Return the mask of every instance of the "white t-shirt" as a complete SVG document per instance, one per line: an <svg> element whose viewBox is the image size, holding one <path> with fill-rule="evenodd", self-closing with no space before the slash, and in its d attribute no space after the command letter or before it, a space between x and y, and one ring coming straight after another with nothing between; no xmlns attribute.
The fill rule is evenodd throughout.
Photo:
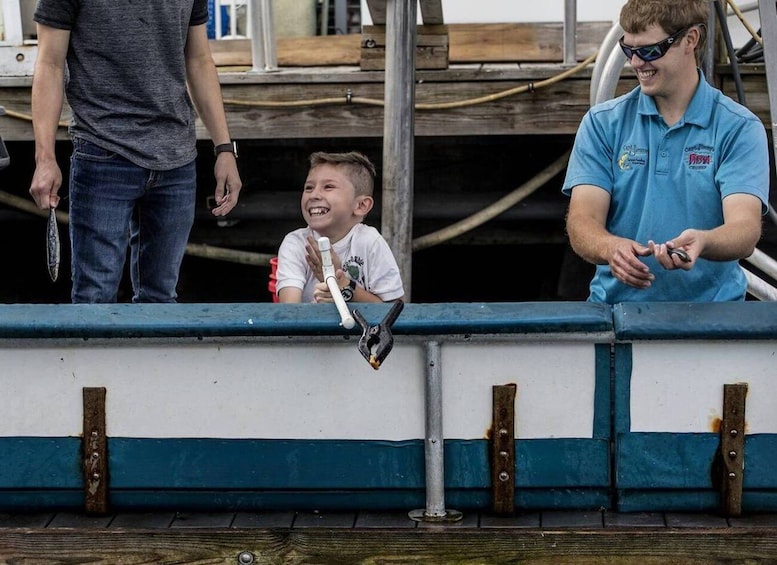
<svg viewBox="0 0 777 565"><path fill-rule="evenodd" d="M378 230L360 222L341 240L332 243L332 249L342 261L343 270L360 286L387 302L404 296L403 284L397 263L387 243ZM311 235L316 241L321 235L308 227L292 231L285 236L278 253L278 265L276 275L276 293L287 286L302 289L302 302L313 302L313 289L318 280L306 262L306 251L307 237Z"/></svg>

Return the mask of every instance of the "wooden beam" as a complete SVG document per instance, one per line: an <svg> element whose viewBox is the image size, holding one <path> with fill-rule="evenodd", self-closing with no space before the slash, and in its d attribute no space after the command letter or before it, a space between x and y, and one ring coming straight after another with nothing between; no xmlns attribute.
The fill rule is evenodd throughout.
<svg viewBox="0 0 777 565"><path fill-rule="evenodd" d="M425 25L444 24L442 6L441 0L420 0L420 5L422 20Z"/></svg>
<svg viewBox="0 0 777 565"><path fill-rule="evenodd" d="M386 25L386 0L367 0L367 5L373 24L378 25Z"/></svg>
<svg viewBox="0 0 777 565"><path fill-rule="evenodd" d="M563 58L563 23L449 24L445 26L435 26L426 22L417 31L418 47L435 39L433 35L448 34L449 63L546 62L561 62ZM348 65L359 65L361 54L362 43L369 34L385 28L381 25L365 26L363 34L282 38L275 40L278 67L306 67ZM217 66L244 66L249 68L252 64L251 45L248 39L210 40L211 51ZM610 27L610 22L579 22L577 28L577 54L580 61L596 52Z"/></svg>

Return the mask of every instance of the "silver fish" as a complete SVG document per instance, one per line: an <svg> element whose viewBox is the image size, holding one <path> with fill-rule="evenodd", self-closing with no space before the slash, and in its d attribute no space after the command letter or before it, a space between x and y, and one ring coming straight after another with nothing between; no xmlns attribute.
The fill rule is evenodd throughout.
<svg viewBox="0 0 777 565"><path fill-rule="evenodd" d="M55 209L51 206L47 226L47 257L48 269L52 282L57 282L60 260L60 243L59 234L56 217Z"/></svg>

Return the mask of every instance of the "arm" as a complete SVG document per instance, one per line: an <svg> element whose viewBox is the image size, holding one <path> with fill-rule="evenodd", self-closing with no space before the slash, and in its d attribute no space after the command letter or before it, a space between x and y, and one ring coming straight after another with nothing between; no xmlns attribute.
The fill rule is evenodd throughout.
<svg viewBox="0 0 777 565"><path fill-rule="evenodd" d="M379 303L384 301L380 297L370 292L358 284L356 284L353 290L353 296L350 302L374 302ZM335 302L325 281L317 283L314 292L314 297L317 302ZM338 268L335 275L338 286L341 290L349 286L351 279L343 270Z"/></svg>
<svg viewBox="0 0 777 565"><path fill-rule="evenodd" d="M665 244L657 245L654 252L661 264L668 268L678 267L690 270L697 256L714 261L729 261L742 259L752 254L761 235L762 222L761 217L762 202L755 196L743 193L735 193L724 198L722 202L723 224L710 230L686 229L678 236ZM689 254L692 262L684 264L678 259L667 255L667 248L681 248Z"/></svg>
<svg viewBox="0 0 777 565"><path fill-rule="evenodd" d="M206 32L206 25L190 26L185 53L188 86L194 105L214 144L217 145L230 142L230 139L217 71L211 54ZM215 196L216 206L211 212L216 216L223 216L229 213L237 203L242 184L238 171L235 157L230 153L221 153L217 156L214 171L216 181Z"/></svg>
<svg viewBox="0 0 777 565"><path fill-rule="evenodd" d="M652 251L647 247L627 238L619 237L608 232L605 226L610 204L610 196L607 191L592 185L577 185L572 191L566 226L572 248L579 255L588 262L596 264L609 264L612 273L618 280L636 288L648 288L654 277L639 257L650 255Z"/></svg>
<svg viewBox="0 0 777 565"><path fill-rule="evenodd" d="M279 303L300 303L302 298L302 290L298 288L289 286L290 287L285 287L278 291L278 295Z"/></svg>
<svg viewBox="0 0 777 565"><path fill-rule="evenodd" d="M59 200L58 191L62 183L62 172L56 160L55 149L56 137L64 101L64 70L66 55L69 45L70 31L53 28L37 23L38 43L38 51L33 78L31 103L33 129L35 141L35 169L29 191L39 208L46 209L57 206Z"/></svg>

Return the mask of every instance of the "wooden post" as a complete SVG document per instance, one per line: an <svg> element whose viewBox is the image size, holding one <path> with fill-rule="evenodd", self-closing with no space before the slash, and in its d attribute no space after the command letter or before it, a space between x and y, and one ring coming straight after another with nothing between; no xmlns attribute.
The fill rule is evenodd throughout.
<svg viewBox="0 0 777 565"><path fill-rule="evenodd" d="M386 51L383 169L382 218L382 233L394 253L402 277L405 293L405 301L411 301L412 244L413 234L412 229L414 182L414 121L415 87L414 83L417 6L416 0L387 0Z"/></svg>

